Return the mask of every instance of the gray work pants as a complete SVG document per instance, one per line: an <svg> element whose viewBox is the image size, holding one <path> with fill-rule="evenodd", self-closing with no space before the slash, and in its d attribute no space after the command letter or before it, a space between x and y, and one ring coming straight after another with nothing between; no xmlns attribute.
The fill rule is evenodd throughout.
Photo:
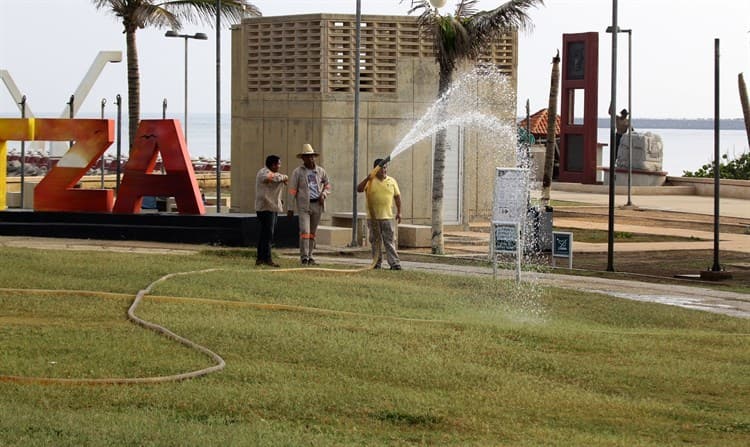
<svg viewBox="0 0 750 447"><path fill-rule="evenodd" d="M300 211L298 218L299 218L299 224L300 240L299 244L300 248L300 256L301 260L308 260L312 258L315 245L315 236L322 214L322 207L319 202L314 202L309 204L309 211Z"/></svg>
<svg viewBox="0 0 750 447"><path fill-rule="evenodd" d="M382 251L381 244L385 249L387 263L392 267L400 264L400 260L398 255L394 238L394 220L377 220L369 219L367 220L370 235L369 239L371 246L373 259L376 260L376 266L381 266L382 260Z"/></svg>

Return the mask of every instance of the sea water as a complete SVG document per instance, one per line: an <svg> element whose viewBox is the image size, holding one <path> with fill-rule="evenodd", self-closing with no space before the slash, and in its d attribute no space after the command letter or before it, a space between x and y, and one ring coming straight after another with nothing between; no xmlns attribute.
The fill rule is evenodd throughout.
<svg viewBox="0 0 750 447"><path fill-rule="evenodd" d="M662 170L667 172L669 176L682 176L684 171L694 172L704 165L713 162L714 154L714 129L658 129L640 128L636 131L642 133L650 132L661 137L663 144L663 165ZM721 130L719 140L719 155L728 154L730 160L736 158L749 151L747 135L744 130ZM606 128L598 128L598 142L609 145L610 130ZM602 158L604 166L608 166L609 156L609 149L605 146Z"/></svg>
<svg viewBox="0 0 750 447"><path fill-rule="evenodd" d="M671 176L681 176L684 171L695 171L705 164L713 162L714 153L714 131L710 129L660 129L638 128L638 132L651 132L659 135L663 142L663 170ZM192 158L202 157L213 160L216 156L216 114L196 112L189 115L188 130L188 149ZM741 129L720 131L720 155L727 154L732 159L750 151L745 131ZM221 115L221 160L231 160L231 116L226 113ZM123 110L122 127L122 152L127 154L127 116ZM609 145L609 128L598 128L598 142ZM162 114L144 113L143 119L160 119ZM603 163L608 166L609 154L608 146L603 149ZM16 142L9 142L8 150L19 149L20 145ZM116 152L116 141L107 152L113 156ZM175 116L168 113L167 117L182 120L182 116ZM2 113L1 117L19 117ZM82 116L82 118L97 118L98 116ZM113 116L105 115L106 118L115 119ZM39 116L49 117L54 115L47 114Z"/></svg>

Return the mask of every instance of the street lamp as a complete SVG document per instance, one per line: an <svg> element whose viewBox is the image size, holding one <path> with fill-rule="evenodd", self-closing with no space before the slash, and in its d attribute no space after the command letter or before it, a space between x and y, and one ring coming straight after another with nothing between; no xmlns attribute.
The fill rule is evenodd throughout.
<svg viewBox="0 0 750 447"><path fill-rule="evenodd" d="M629 134L628 143L629 147L628 166L628 179L627 192L628 198L625 207L633 207L631 199L632 175L632 133L631 131L633 119L632 108L632 29L621 29L618 25L617 30L618 33L628 33L628 99L629 125L627 130ZM614 27L610 26L606 29L606 33L612 33Z"/></svg>
<svg viewBox="0 0 750 447"><path fill-rule="evenodd" d="M615 191L615 118L614 112L610 117L610 134L609 187L608 214L607 271L614 271L614 225L615 215L614 211ZM617 39L618 35L616 32L612 34L611 44L612 48L611 61L611 78L610 103L613 111L616 111L617 69ZM618 4L617 0L612 0L612 30L620 30L617 24L618 10Z"/></svg>
<svg viewBox="0 0 750 447"><path fill-rule="evenodd" d="M207 40L207 35L204 33L195 33L194 35L180 34L172 30L170 30L165 33L165 37L174 37L183 38L185 43L184 48L184 124L183 122L185 142L187 143L188 125L188 39Z"/></svg>

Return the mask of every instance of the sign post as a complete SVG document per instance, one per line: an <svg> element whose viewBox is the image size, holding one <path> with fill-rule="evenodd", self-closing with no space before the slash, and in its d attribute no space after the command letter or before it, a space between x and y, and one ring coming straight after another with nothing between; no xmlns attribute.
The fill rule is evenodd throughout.
<svg viewBox="0 0 750 447"><path fill-rule="evenodd" d="M522 252L522 244L520 238L520 227L517 222L503 221L493 221L492 225L490 245L491 249L491 255L493 263L493 278L497 278L497 255L501 253L510 253L516 255L516 282L520 281L521 262Z"/></svg>
<svg viewBox="0 0 750 447"><path fill-rule="evenodd" d="M497 253L513 253L516 257L516 281L520 282L521 261L523 254L522 226L526 219L528 204L528 170L519 168L498 168L496 170L491 234L490 239L490 252L493 265L493 277L497 277Z"/></svg>
<svg viewBox="0 0 750 447"><path fill-rule="evenodd" d="M573 233L567 232L553 232L552 257L552 266L556 268L556 258L560 257L563 258L568 258L568 268L572 270L573 254Z"/></svg>

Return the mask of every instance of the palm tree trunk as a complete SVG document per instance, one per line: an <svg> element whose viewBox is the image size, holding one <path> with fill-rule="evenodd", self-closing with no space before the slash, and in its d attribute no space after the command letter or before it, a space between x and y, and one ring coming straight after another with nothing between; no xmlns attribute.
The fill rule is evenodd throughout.
<svg viewBox="0 0 750 447"><path fill-rule="evenodd" d="M128 92L129 134L129 154L132 149L140 119L139 113L140 111L140 79L139 72L138 55L136 43L136 28L126 30L127 68Z"/></svg>
<svg viewBox="0 0 750 447"><path fill-rule="evenodd" d="M543 205L548 206L550 201L551 187L554 165L554 150L556 142L557 101L559 87L560 65L559 49L557 55L553 58L552 63L551 82L547 114L547 138L545 150L545 164L542 185L543 187L541 197L541 201Z"/></svg>
<svg viewBox="0 0 750 447"><path fill-rule="evenodd" d="M747 136L748 140L748 144L750 145L750 102L748 99L748 94L743 72L738 75L739 90L741 103Z"/></svg>
<svg viewBox="0 0 750 447"><path fill-rule="evenodd" d="M432 206L432 226L431 249L432 254L444 254L443 217L443 197L446 143L447 129L442 129L436 133L435 148L433 158ZM439 96L442 96L448 89L451 82L453 70L441 67L439 81Z"/></svg>

